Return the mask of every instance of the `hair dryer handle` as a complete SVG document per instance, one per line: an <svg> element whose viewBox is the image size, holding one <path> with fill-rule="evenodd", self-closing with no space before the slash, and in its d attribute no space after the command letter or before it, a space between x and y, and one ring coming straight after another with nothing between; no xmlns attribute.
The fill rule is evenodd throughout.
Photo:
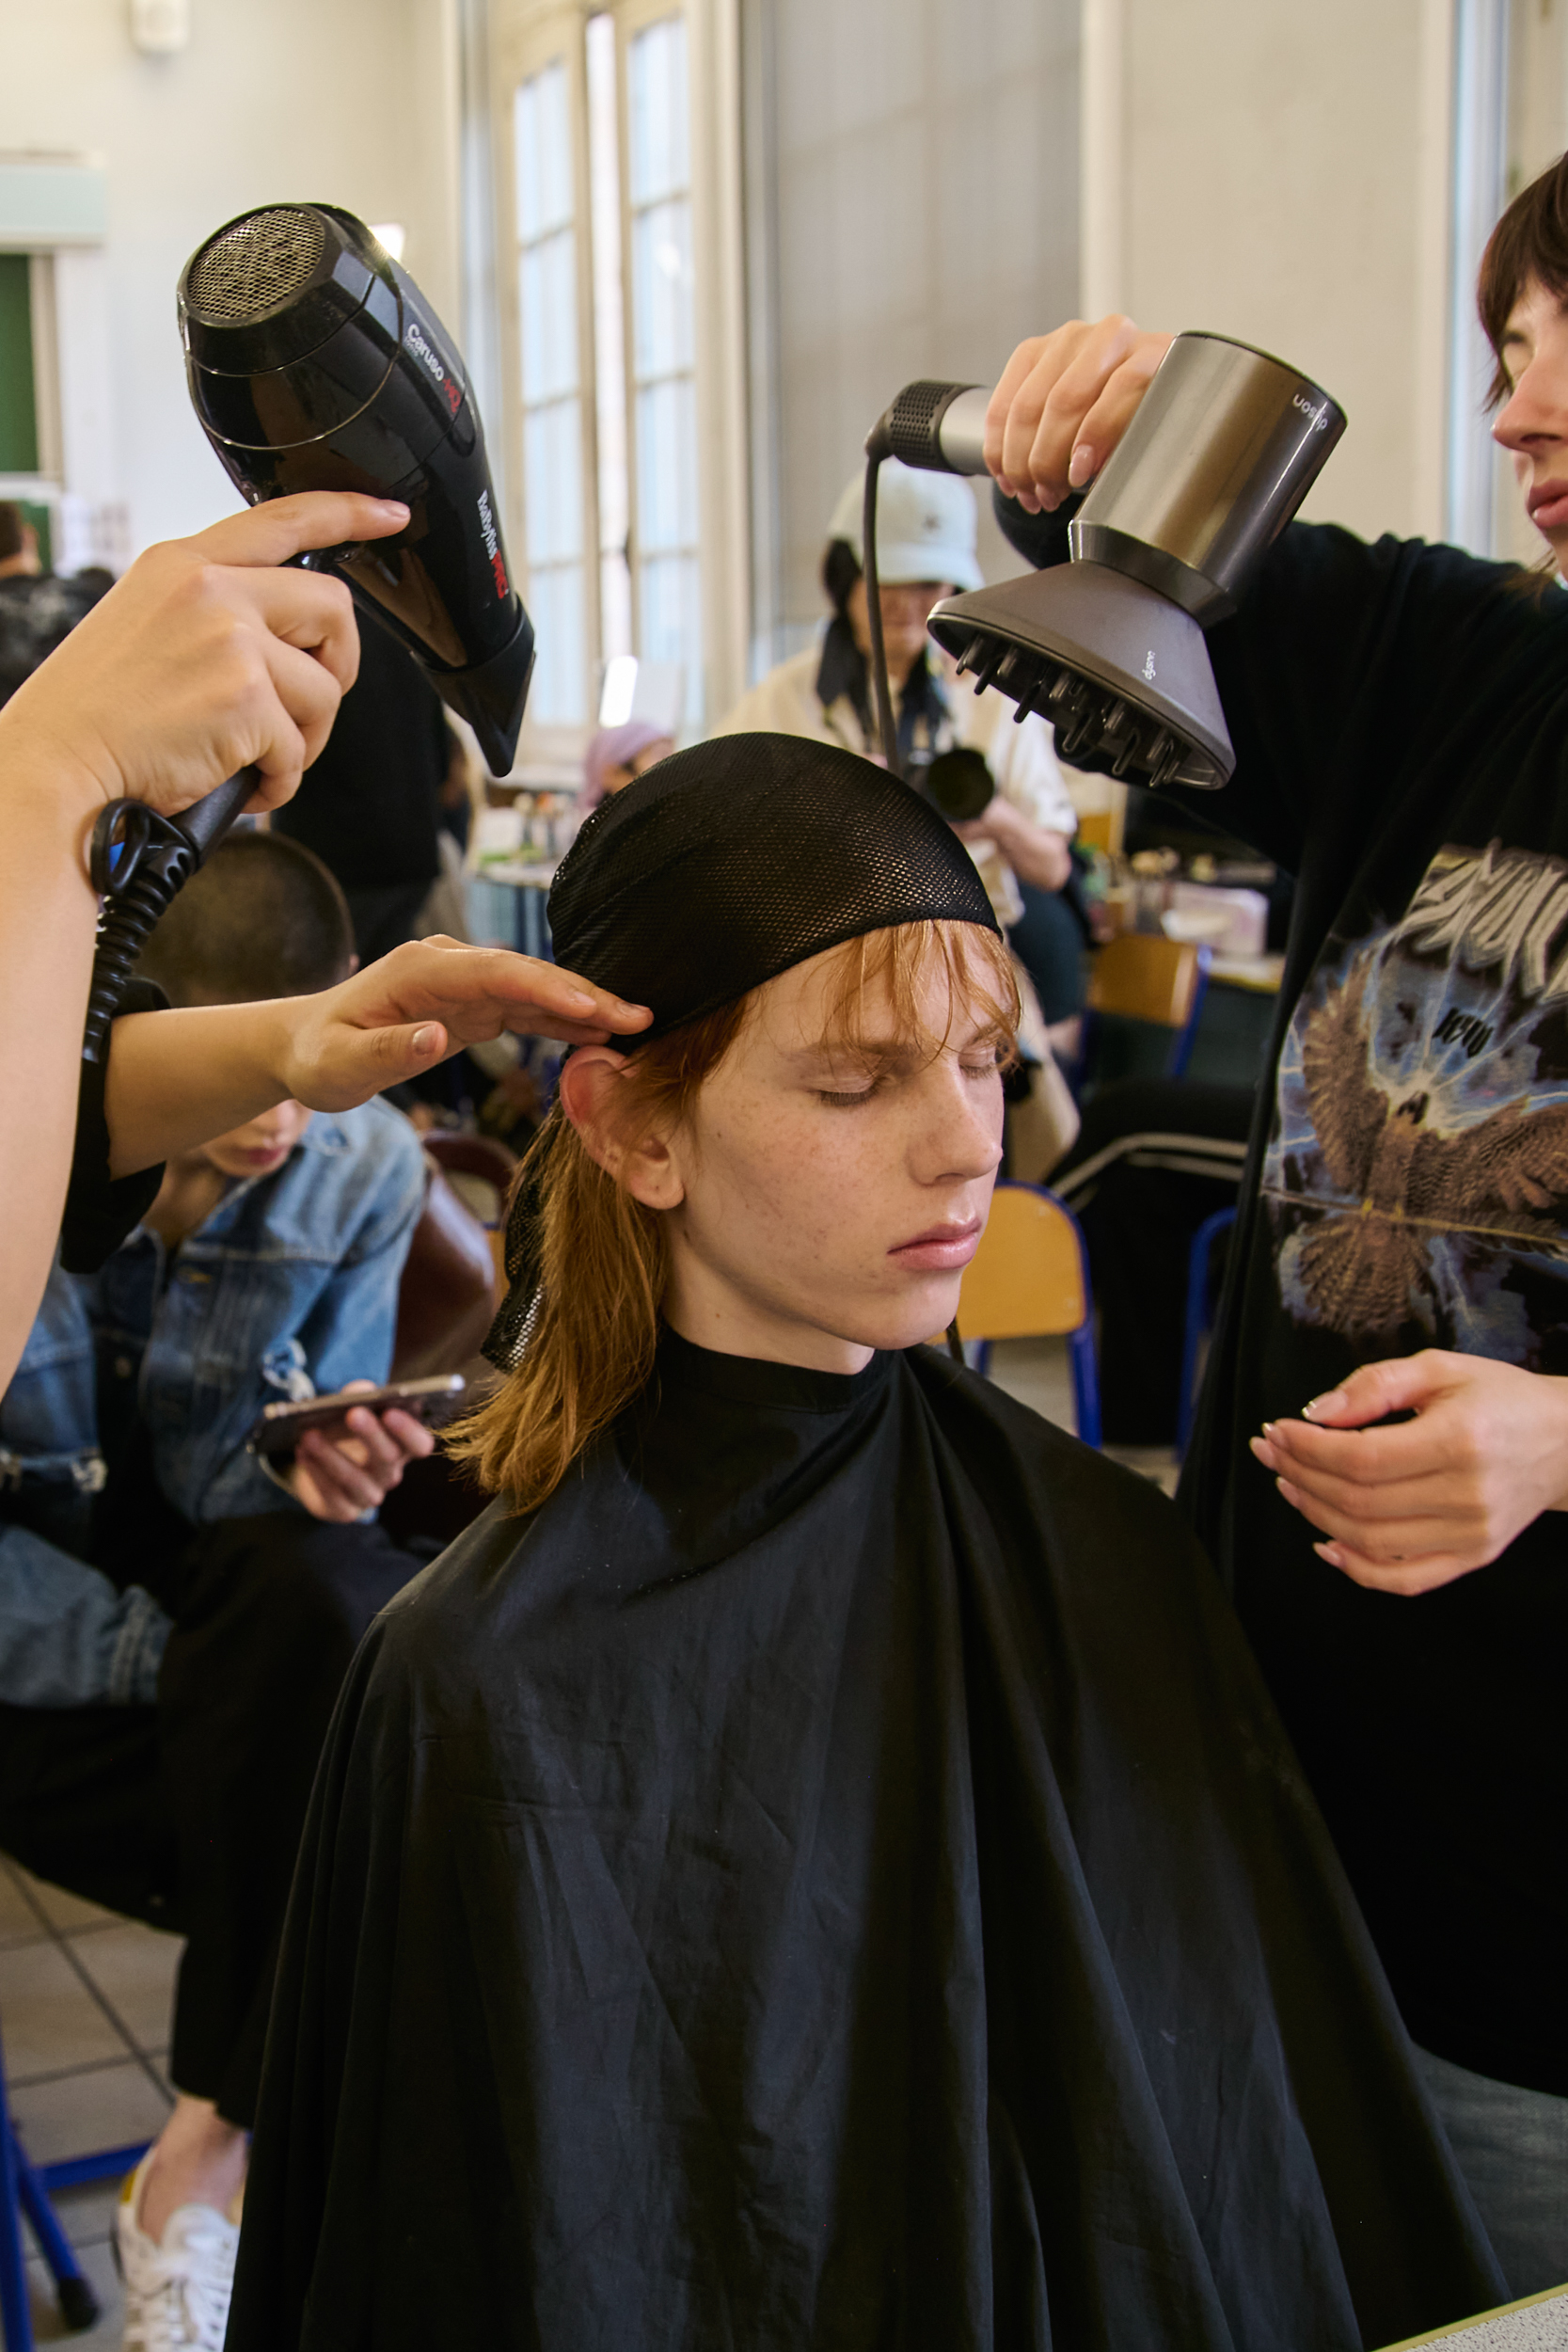
<svg viewBox="0 0 1568 2352"><path fill-rule="evenodd" d="M210 850L229 829L258 787L259 774L254 767L246 766L173 820L196 849L198 865L203 863Z"/></svg>
<svg viewBox="0 0 1568 2352"><path fill-rule="evenodd" d="M985 387L919 379L904 388L867 437L866 452L874 460L893 456L911 468L973 475L985 474L984 430L990 395Z"/></svg>

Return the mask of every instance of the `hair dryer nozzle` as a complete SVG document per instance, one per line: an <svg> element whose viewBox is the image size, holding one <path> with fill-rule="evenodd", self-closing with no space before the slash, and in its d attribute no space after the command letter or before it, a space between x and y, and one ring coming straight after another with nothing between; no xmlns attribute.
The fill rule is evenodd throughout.
<svg viewBox="0 0 1568 2352"><path fill-rule="evenodd" d="M469 669L430 674L446 705L472 726L482 753L492 774L500 778L511 771L535 660L535 633L526 612L520 612L519 625L512 643L485 662Z"/></svg>
<svg viewBox="0 0 1568 2352"><path fill-rule="evenodd" d="M1222 787L1234 769L1234 755L1200 627L1182 608L1135 580L1094 563L1080 561L942 601L929 615L929 631L975 680L976 691L993 685L1017 702L1016 721L1036 710L1053 725L1059 755L1072 765L1151 787L1174 782L1203 789Z"/></svg>

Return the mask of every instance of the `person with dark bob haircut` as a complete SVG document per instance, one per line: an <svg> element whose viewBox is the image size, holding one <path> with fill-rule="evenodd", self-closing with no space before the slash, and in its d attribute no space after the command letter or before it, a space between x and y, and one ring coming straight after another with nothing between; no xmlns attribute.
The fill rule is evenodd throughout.
<svg viewBox="0 0 1568 2352"><path fill-rule="evenodd" d="M1438 547L1295 523L1280 536L1238 612L1209 640L1239 764L1219 810L1226 824L1297 878L1271 1077L1261 1088L1222 1312L1183 1490L1198 1529L1221 1565L1356 1890L1435 2102L1516 2296L1568 2279L1568 1788L1560 1687L1568 1637L1568 156L1522 191L1497 225L1481 263L1478 309L1496 358L1493 437L1508 452L1549 561L1535 572ZM986 441L1004 531L1037 564L1063 562L1075 498L1116 447L1170 340L1117 318L1068 326L1018 347L992 399Z"/></svg>

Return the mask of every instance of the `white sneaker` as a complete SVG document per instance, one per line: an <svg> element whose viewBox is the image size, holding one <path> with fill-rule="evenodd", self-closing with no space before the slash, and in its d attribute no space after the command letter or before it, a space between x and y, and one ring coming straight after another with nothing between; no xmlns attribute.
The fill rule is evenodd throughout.
<svg viewBox="0 0 1568 2352"><path fill-rule="evenodd" d="M229 2312L240 2230L214 2207L193 2203L178 2208L167 2222L161 2244L155 2244L140 2225L140 2205L149 2155L127 2180L117 2212L116 2247L125 2287L125 2329L121 2352L222 2352Z"/></svg>

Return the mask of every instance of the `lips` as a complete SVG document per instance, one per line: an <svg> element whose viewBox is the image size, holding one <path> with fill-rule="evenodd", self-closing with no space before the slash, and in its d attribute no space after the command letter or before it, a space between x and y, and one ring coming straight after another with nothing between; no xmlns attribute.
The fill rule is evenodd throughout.
<svg viewBox="0 0 1568 2352"><path fill-rule="evenodd" d="M1529 493L1527 501L1527 510L1532 522L1544 533L1568 526L1568 484L1548 483L1536 485Z"/></svg>
<svg viewBox="0 0 1568 2352"><path fill-rule="evenodd" d="M938 1225L889 1251L889 1256L902 1266L922 1271L958 1271L974 1256L982 1228L982 1219L973 1219L961 1225Z"/></svg>

